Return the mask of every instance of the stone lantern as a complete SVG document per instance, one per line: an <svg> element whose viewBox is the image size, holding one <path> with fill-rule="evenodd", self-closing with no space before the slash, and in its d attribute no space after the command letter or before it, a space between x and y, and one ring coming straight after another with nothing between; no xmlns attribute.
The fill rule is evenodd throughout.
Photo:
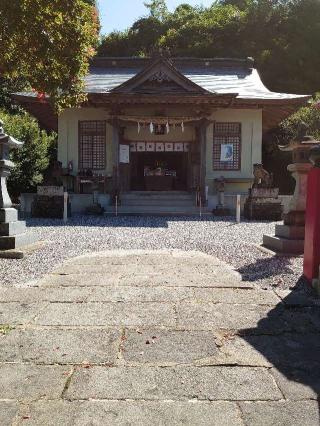
<svg viewBox="0 0 320 426"><path fill-rule="evenodd" d="M0 250L7 250L19 248L35 241L34 235L26 233L26 226L24 221L18 221L18 213L16 209L12 207L12 202L8 193L7 186L7 179L14 165L10 159L9 156L10 149L22 147L23 143L18 141L12 137L8 136L3 129L3 122L0 120Z"/></svg>
<svg viewBox="0 0 320 426"><path fill-rule="evenodd" d="M275 236L270 236L264 235L263 240L264 246L278 252L294 254L303 254L304 250L304 232L307 188L307 182L308 174L312 167L312 165L309 160L311 150L320 143L311 136L303 134L298 138L290 142L287 146L279 147L283 151L291 151L293 163L288 166L288 170L292 175L296 182L295 191L288 207L284 212L284 225L276 225Z"/></svg>

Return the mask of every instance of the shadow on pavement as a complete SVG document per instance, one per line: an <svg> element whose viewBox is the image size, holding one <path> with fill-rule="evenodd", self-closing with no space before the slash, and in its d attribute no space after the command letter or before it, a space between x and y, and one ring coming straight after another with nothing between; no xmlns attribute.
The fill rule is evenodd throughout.
<svg viewBox="0 0 320 426"><path fill-rule="evenodd" d="M275 379L285 398L289 400L299 400L310 399L317 400L320 412L320 301L312 291L302 291L299 283L276 307L269 312L267 317L260 320L256 328L244 329L240 331L242 338L258 351L275 367L274 374Z"/></svg>

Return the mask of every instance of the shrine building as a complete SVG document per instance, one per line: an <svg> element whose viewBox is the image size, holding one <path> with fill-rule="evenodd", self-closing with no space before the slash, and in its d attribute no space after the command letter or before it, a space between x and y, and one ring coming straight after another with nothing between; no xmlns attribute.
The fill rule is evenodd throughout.
<svg viewBox="0 0 320 426"><path fill-rule="evenodd" d="M87 100L80 108L64 110L58 118L47 101L39 98L33 93L19 93L14 95L15 100L38 119L45 129L58 131L58 164L53 176L74 195L74 210L79 211L91 201L93 191L99 192L98 201L111 213L116 195L124 213L153 212L147 201L159 199L156 210L170 213L170 207L179 214L175 200L189 200L191 213L199 202L209 209L215 208L216 198L215 179L224 176L226 196L230 195L230 204L234 194L246 194L253 181L253 165L262 162L262 142L264 133L273 128L308 101L309 96L270 92L263 84L251 58L246 59L144 58L115 58L95 57L85 81ZM161 200L167 205L161 210Z"/></svg>

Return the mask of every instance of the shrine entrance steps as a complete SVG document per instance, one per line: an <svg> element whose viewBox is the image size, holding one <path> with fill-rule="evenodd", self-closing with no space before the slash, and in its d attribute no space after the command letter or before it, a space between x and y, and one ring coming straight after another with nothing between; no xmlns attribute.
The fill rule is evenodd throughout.
<svg viewBox="0 0 320 426"><path fill-rule="evenodd" d="M196 194L185 191L132 191L121 194L121 201L118 207L118 214L123 215L135 215L176 216L195 216L200 215L200 208L196 206ZM107 216L108 215L116 213L116 206L109 206L106 211ZM207 215L212 214L209 210L205 208L202 209L202 214Z"/></svg>

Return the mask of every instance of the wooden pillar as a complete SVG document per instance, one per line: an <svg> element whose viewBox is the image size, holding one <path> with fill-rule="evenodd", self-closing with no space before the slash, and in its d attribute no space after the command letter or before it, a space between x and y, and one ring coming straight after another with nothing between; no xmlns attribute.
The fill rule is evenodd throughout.
<svg viewBox="0 0 320 426"><path fill-rule="evenodd" d="M198 136L200 147L200 189L202 204L206 204L206 189L205 191L206 183L206 174L207 152L207 128L211 123L208 119L203 119L200 123L198 130Z"/></svg>
<svg viewBox="0 0 320 426"><path fill-rule="evenodd" d="M115 192L119 192L120 190L119 186L120 182L119 169L119 149L120 133L119 124L117 120L113 120L112 125L112 147L113 169L113 176L112 174L113 182L113 191Z"/></svg>

